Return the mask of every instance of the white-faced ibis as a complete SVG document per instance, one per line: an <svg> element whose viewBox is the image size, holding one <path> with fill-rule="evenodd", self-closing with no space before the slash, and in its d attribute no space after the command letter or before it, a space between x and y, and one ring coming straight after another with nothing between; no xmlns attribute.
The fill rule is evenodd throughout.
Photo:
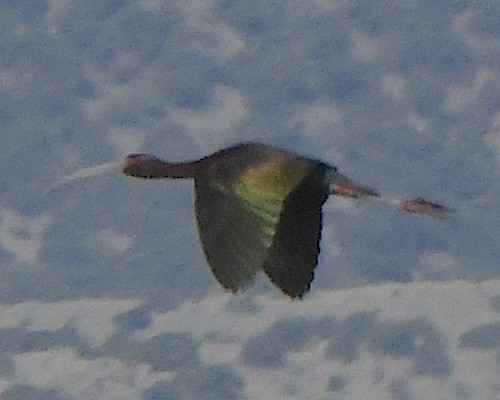
<svg viewBox="0 0 500 400"><path fill-rule="evenodd" d="M292 298L301 297L309 290L318 258L322 221L322 206L330 194L355 198L368 196L395 204L403 210L443 218L449 209L421 198L405 199L381 197L376 191L352 181L340 174L334 166L268 145L253 143L244 143L227 148L196 161L179 163L169 163L147 154L129 154L121 165L124 175L143 178L185 178L194 179L195 191L195 209L201 242L209 265L214 275L224 288L237 292L251 285L257 273L262 270L278 288Z"/></svg>

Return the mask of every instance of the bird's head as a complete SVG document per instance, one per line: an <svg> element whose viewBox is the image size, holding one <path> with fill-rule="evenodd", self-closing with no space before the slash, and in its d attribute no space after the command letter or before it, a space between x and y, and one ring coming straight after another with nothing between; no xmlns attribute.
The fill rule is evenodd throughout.
<svg viewBox="0 0 500 400"><path fill-rule="evenodd" d="M132 153L134 154L129 154L124 158L120 164L120 170L126 175L135 177L148 178L152 178L157 176L157 165L162 162L156 157L150 154L138 153Z"/></svg>

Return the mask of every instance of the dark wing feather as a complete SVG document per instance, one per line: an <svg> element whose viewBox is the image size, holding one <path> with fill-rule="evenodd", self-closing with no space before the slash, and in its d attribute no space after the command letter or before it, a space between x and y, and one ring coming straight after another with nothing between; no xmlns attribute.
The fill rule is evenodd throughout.
<svg viewBox="0 0 500 400"><path fill-rule="evenodd" d="M277 220L279 213L279 208L274 218L269 214L269 210L254 208L226 188L216 186L202 179L195 179L196 199L196 214L202 245L209 265L213 273L222 286L235 292L244 289L252 283L257 272L261 270L271 242L274 230L271 225L273 220Z"/></svg>
<svg viewBox="0 0 500 400"><path fill-rule="evenodd" d="M278 151L262 154L252 160L237 157L238 149L233 149L232 158L226 158L231 154L217 155L208 160L195 179L196 201L196 214L202 244L208 262L215 276L224 287L236 291L243 289L251 284L257 272L264 269L275 285L292 297L299 297L308 290L317 261L319 237L321 228L321 207L329 194L324 182L327 166Z"/></svg>
<svg viewBox="0 0 500 400"><path fill-rule="evenodd" d="M302 297L309 289L314 276L314 269L317 264L322 224L322 207L328 196L323 183L324 171L318 168L305 178L297 188L289 194L286 199L269 253L264 265L264 270L274 284L291 297Z"/></svg>

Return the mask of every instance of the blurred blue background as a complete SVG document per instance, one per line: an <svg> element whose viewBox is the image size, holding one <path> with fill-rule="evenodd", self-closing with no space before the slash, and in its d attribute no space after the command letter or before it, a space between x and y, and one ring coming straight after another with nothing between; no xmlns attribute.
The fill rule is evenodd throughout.
<svg viewBox="0 0 500 400"><path fill-rule="evenodd" d="M111 0L99 1L0 1L0 390L0 399L43 399L340 398L438 398L493 399L500 390L497 380L500 370L500 259L499 247L500 195L500 3L493 1L237 1ZM85 167L118 160L128 152L149 152L173 161L198 158L240 141L262 141L336 164L344 174L384 193L427 197L457 210L447 222L402 213L393 208L371 202L331 199L325 204L321 255L310 295L303 302L290 302L263 279L245 294L235 296L225 293L210 274L199 243L194 219L192 182L146 182L123 177L117 171L47 190L65 176ZM474 371L478 356L486 372Z"/></svg>

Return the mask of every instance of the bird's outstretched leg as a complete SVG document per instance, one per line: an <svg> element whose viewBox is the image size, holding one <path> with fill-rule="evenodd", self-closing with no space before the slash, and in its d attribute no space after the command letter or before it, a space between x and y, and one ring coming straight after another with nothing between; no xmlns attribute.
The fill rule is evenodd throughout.
<svg viewBox="0 0 500 400"><path fill-rule="evenodd" d="M331 194L351 198L372 197L379 201L396 206L401 210L406 212L425 215L440 219L445 219L449 217L453 210L440 204L429 201L421 197L412 198L389 196L382 196L375 190L352 181L345 180L347 181L332 183L330 187Z"/></svg>
<svg viewBox="0 0 500 400"><path fill-rule="evenodd" d="M330 187L331 194L335 195L339 195L344 197L357 198L369 196L379 197L380 195L377 191L370 188L366 186L361 185L353 181L344 181L342 182L336 182L331 184Z"/></svg>

